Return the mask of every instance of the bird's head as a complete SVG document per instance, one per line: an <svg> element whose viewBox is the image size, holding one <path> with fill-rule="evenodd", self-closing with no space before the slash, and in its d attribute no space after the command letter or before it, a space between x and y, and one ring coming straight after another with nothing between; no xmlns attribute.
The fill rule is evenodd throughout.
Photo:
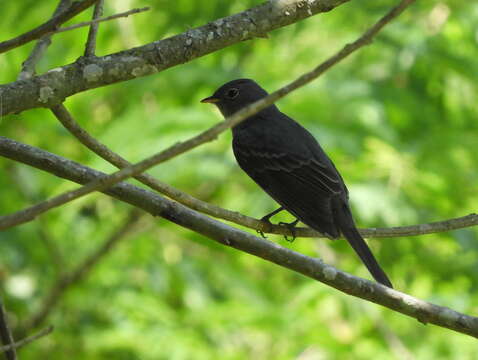
<svg viewBox="0 0 478 360"><path fill-rule="evenodd" d="M229 116L246 106L268 95L269 94L254 81L250 79L238 79L229 82L223 85L215 91L213 95L201 100L202 103L214 103L225 117Z"/></svg>

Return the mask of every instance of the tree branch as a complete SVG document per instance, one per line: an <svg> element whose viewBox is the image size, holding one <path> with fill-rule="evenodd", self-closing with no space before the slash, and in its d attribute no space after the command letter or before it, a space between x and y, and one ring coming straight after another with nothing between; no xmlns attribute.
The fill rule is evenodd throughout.
<svg viewBox="0 0 478 360"><path fill-rule="evenodd" d="M242 41L263 36L272 30L292 24L316 14L329 11L349 0L269 0L262 4L237 14L216 20L210 23L163 40L153 42L142 46L97 58L83 59L71 64L55 69L29 80L18 81L0 86L0 95L2 102L0 109L0 116L38 107L50 107L61 103L66 98L76 93L114 83L152 74L189 61Z"/></svg>
<svg viewBox="0 0 478 360"><path fill-rule="evenodd" d="M402 0L397 6L392 9L353 43L345 45L339 52L329 58L314 69L285 86L265 97L243 108L220 123L183 142L179 142L160 152L140 162L122 169L105 177L97 179L82 187L62 194L12 214L0 217L0 230L27 222L32 220L37 216L49 210L67 203L95 191L101 191L119 182L143 172L152 167L184 153L200 145L213 140L221 133L268 106L315 79L355 51L370 43L385 25L404 11L404 9L416 0Z"/></svg>
<svg viewBox="0 0 478 360"><path fill-rule="evenodd" d="M7 360L15 360L17 359L15 347L12 347L14 340L10 329L8 325L7 315L0 296L0 338L1 342L4 346L0 346L0 351L5 352L5 356ZM5 348L5 350L2 349Z"/></svg>
<svg viewBox="0 0 478 360"><path fill-rule="evenodd" d="M0 352L6 351L4 352L6 352L14 350L24 346L36 340L49 334L54 330L54 326L50 326L46 328L33 335L16 342L6 346L1 346L0 348Z"/></svg>
<svg viewBox="0 0 478 360"><path fill-rule="evenodd" d="M268 226L261 221L234 211L227 210L215 205L200 200L184 192L158 180L150 175L144 173L133 176L134 178L151 188L169 197L190 208L212 216L233 222L239 225L266 232L266 226L270 233L284 233L284 228L276 225ZM52 107L51 110L64 127L71 133L84 145L89 149L107 161L119 168L131 166L131 163L119 155L97 140L78 124L70 113L63 104ZM324 237L320 233L314 232L315 237ZM305 227L300 230L308 230Z"/></svg>
<svg viewBox="0 0 478 360"><path fill-rule="evenodd" d="M90 28L88 33L87 42L86 41L84 56L86 57L95 56L97 34L99 26L99 22L98 19L102 16L103 12L104 0L98 0L94 7L93 18L93 22L90 22Z"/></svg>
<svg viewBox="0 0 478 360"><path fill-rule="evenodd" d="M77 1L72 3L70 7L66 9L56 16L34 29L15 38L6 41L0 42L0 53L2 53L32 41L50 33L57 29L60 25L69 20L92 5L99 0L84 0L82 1Z"/></svg>
<svg viewBox="0 0 478 360"><path fill-rule="evenodd" d="M174 223L203 235L219 243L248 253L307 276L339 290L347 294L373 302L416 319L423 323L430 323L478 338L478 318L459 313L449 308L440 306L417 299L411 296L364 279L350 275L324 263L320 260L306 256L272 242L262 239L240 230L233 228L150 191L145 190L126 183L120 183L103 192L118 199L138 207L154 215L162 217ZM0 136L0 155L32 166L64 178L83 184L104 176L104 174L61 157L47 152Z"/></svg>
<svg viewBox="0 0 478 360"><path fill-rule="evenodd" d="M267 233L275 234L290 235L290 230L282 226L268 224L254 218L200 200L184 192L158 180L147 174L140 174L133 177L149 187L190 208L220 219L230 221L236 224ZM358 229L364 238L373 238L398 237L421 235L448 231L478 225L478 214L470 214L466 216L442 221L416 225L387 228ZM64 105L59 105L52 108L53 113L66 129L76 137L83 145L104 159L120 169L132 164L97 140L78 124ZM297 227L294 234L298 237L326 238L323 234L309 228Z"/></svg>
<svg viewBox="0 0 478 360"><path fill-rule="evenodd" d="M31 78L35 73L35 69L36 65L43 55L48 47L51 43L51 33L43 36L38 40L29 56L22 64L22 69L17 79L19 80L23 80ZM65 9L72 5L70 0L60 0L58 5L53 14L52 18L55 18L58 14L62 13Z"/></svg>

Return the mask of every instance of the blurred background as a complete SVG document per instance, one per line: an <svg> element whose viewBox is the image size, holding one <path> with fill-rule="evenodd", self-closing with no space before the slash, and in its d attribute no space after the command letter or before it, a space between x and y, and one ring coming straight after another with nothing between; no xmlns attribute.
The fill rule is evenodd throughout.
<svg viewBox="0 0 478 360"><path fill-rule="evenodd" d="M54 333L20 350L20 359L303 359L475 359L476 339L430 325L426 326L391 310L348 296L295 273L240 252L223 247L164 220L145 215L135 222L112 249L83 277L51 296L58 301L49 307L44 303L58 280L66 277L130 220L131 207L101 194L94 194L43 215L38 220L0 233L0 291L17 332L45 307L48 311L38 328L54 323ZM357 224L361 227L399 226L442 220L478 211L478 100L478 2L463 0L417 2L380 34L376 41L337 66L316 81L278 102L280 109L311 130L332 158L348 184ZM301 75L353 40L397 2L387 1L352 1L327 13L270 33L268 39L254 39L151 76L82 93L69 98L65 104L84 128L112 149L134 163L223 119L215 108L198 102L228 80L250 76L271 92ZM478 311L478 231L471 228L452 232L417 237L373 240L368 241L396 288L417 297L475 316ZM150 170L151 175L203 200L259 219L277 205L237 168L230 149L231 135L227 132L214 141ZM105 15L151 5L151 11L100 25L97 52L99 56L158 40L257 5L260 1L206 1L106 1ZM108 173L115 169L81 146L46 109L36 109L0 119L0 134L49 151ZM0 214L7 214L75 187L72 183L0 157ZM269 239L365 278L371 278L346 242L304 238L288 244L281 236L269 235ZM58 1L1 1L0 40L7 40L49 19ZM74 61L82 54L88 28L55 35L52 44L36 70L40 73ZM15 81L21 65L33 47L32 42L0 56L0 84ZM90 19L91 9L68 24Z"/></svg>

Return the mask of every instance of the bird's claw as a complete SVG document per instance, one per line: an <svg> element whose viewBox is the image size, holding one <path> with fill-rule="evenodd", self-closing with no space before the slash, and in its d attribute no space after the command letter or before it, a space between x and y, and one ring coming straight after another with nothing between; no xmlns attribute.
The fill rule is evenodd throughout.
<svg viewBox="0 0 478 360"><path fill-rule="evenodd" d="M262 217L260 220L262 223L263 224L261 229L256 229L257 233L261 235L261 237L266 239L268 237L266 236L265 236L264 232L269 232L271 228L272 224L270 221L270 218L279 212L283 210L282 206L281 208L278 209Z"/></svg>
<svg viewBox="0 0 478 360"><path fill-rule="evenodd" d="M260 234L261 237L265 239L267 239L267 237L264 233L263 231L258 229L258 230L255 231L259 234Z"/></svg>
<svg viewBox="0 0 478 360"><path fill-rule="evenodd" d="M263 233L270 231L272 224L269 219L271 217L268 215L265 216L260 219L260 220L262 224L262 228L256 230L258 234L260 234L262 238L266 239L268 237Z"/></svg>
<svg viewBox="0 0 478 360"><path fill-rule="evenodd" d="M279 225L284 226L287 228L288 228L291 233L292 237L292 239L289 239L287 235L284 235L285 240L292 243L296 238L296 234L295 227L299 221L298 219L290 223L283 222L279 222Z"/></svg>

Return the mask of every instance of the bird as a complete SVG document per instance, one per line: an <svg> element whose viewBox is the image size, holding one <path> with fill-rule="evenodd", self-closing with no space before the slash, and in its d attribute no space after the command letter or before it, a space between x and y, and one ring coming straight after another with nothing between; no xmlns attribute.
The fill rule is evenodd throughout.
<svg viewBox="0 0 478 360"><path fill-rule="evenodd" d="M269 222L270 217L283 210L292 214L297 220L289 224L293 228L299 221L333 239L343 235L377 282L393 289L392 283L380 266L363 238L358 231L349 204L349 193L343 179L334 164L311 133L296 121L280 111L276 105L272 104L232 127L232 149L237 162L241 169L271 197L279 204L280 208L263 217L262 221ZM228 82L218 88L212 95L201 100L202 103L210 103L215 104L226 119L246 106L268 95L267 91L251 79L237 79Z"/></svg>

